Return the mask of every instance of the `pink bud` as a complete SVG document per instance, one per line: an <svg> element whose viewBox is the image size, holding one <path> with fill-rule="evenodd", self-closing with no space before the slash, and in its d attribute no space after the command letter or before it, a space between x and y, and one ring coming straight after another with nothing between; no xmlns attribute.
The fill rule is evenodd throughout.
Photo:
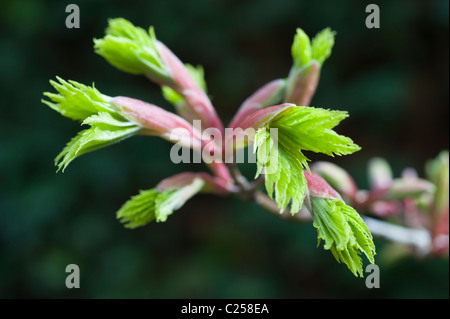
<svg viewBox="0 0 450 319"><path fill-rule="evenodd" d="M331 199L341 199L341 196L320 176L314 173L310 173L306 170L303 172L307 182L307 185L310 196Z"/></svg>
<svg viewBox="0 0 450 319"><path fill-rule="evenodd" d="M196 149L200 149L202 144L201 137L201 133L185 120L179 116L154 105L136 99L125 97L115 97L110 101L121 113L124 116L131 121L136 123L143 127L143 131L142 134L159 136L165 139L173 141L173 136L177 136L177 141L182 141L184 145Z"/></svg>
<svg viewBox="0 0 450 319"><path fill-rule="evenodd" d="M285 102L289 103L293 103L300 106L309 106L312 98L317 88L320 76L320 66L318 62L314 60L309 66L302 68L292 70L288 80L285 99Z"/></svg>
<svg viewBox="0 0 450 319"><path fill-rule="evenodd" d="M370 205L369 210L379 217L384 218L394 215L401 211L401 206L400 202L396 201L376 201L371 204Z"/></svg>
<svg viewBox="0 0 450 319"><path fill-rule="evenodd" d="M265 107L271 106L279 102L280 97L283 93L285 89L285 79L277 79L266 84L258 90L243 102L239 109L230 123L228 127L233 128L239 127L241 122L245 120L249 115Z"/></svg>
<svg viewBox="0 0 450 319"><path fill-rule="evenodd" d="M144 130L142 134L159 136L167 140L174 142L181 142L183 146L192 148L201 152L206 145L210 147L212 151L220 152L220 148L216 144L202 139L202 135L199 130L195 128L185 120L179 116L154 105L138 100L126 97L114 97L111 101L127 119L142 126ZM213 162L208 164L209 168L213 171L215 175L222 179L228 184L232 183L232 178L226 165L220 162Z"/></svg>
<svg viewBox="0 0 450 319"><path fill-rule="evenodd" d="M192 183L193 180L197 177L197 173L189 172L184 172L167 178L161 181L157 186L158 191L163 192L161 191L170 190L175 190Z"/></svg>
<svg viewBox="0 0 450 319"><path fill-rule="evenodd" d="M258 129L262 128L268 124L285 110L291 107L297 107L292 104L282 104L280 105L274 106L262 109L253 113L240 122L238 127L231 129L227 129L225 136L225 141L224 145L226 149L222 150L225 155L225 159L228 161L236 151L249 144L253 144L254 135Z"/></svg>
<svg viewBox="0 0 450 319"><path fill-rule="evenodd" d="M171 190L175 190L190 184L197 178L202 180L204 183L202 190L202 192L212 193L216 194L223 195L227 194L231 189L231 185L227 184L227 182L222 179L203 172L198 173L190 172L184 172L165 179L160 182L157 187L158 191Z"/></svg>
<svg viewBox="0 0 450 319"><path fill-rule="evenodd" d="M265 126L269 123L276 117L282 113L285 110L292 107L297 107L293 104L286 103L279 105L265 108L255 112L248 116L245 120L241 122L240 126L244 131L248 128L252 128L256 130Z"/></svg>
<svg viewBox="0 0 450 319"><path fill-rule="evenodd" d="M161 42L157 41L156 46L160 56L166 66L168 71L175 83L174 85L170 85L170 87L183 96L190 108L191 118L200 119L202 122L202 128L216 127L223 133L223 125L209 99L205 92L200 88L182 62Z"/></svg>

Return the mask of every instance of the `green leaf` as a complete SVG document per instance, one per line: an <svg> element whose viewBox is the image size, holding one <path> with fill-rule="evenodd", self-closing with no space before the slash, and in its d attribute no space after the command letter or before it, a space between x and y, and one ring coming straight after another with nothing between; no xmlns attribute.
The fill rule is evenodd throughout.
<svg viewBox="0 0 450 319"><path fill-rule="evenodd" d="M59 82L51 80L50 82L53 87L57 90L59 94L45 92L44 95L50 98L52 102L44 100L42 102L62 115L75 120L83 120L90 116L100 112L116 113L116 112L113 106L109 103L110 97L107 96L100 93L94 86L90 87L74 81L65 81L58 77L56 77Z"/></svg>
<svg viewBox="0 0 450 319"><path fill-rule="evenodd" d="M91 126L95 126L101 129L106 130L116 130L122 128L135 127L136 125L135 123L128 121L120 115L116 114L112 114L104 112L99 113L91 116L85 119L81 124L87 124Z"/></svg>
<svg viewBox="0 0 450 319"><path fill-rule="evenodd" d="M84 130L80 132L73 138L71 140L62 151L55 159L55 163L58 167L58 171L62 169L63 173L72 160L84 154L104 147L120 141L137 133L141 128L135 125L128 127L119 127L108 129L104 129L100 128L103 124L98 123L89 129Z"/></svg>
<svg viewBox="0 0 450 319"><path fill-rule="evenodd" d="M112 65L123 71L134 74L144 74L158 80L171 83L172 81L156 48L156 37L152 26L147 33L144 29L135 26L130 22L122 18L110 19L106 31L106 35L101 39L94 39L94 46L95 52L103 57Z"/></svg>
<svg viewBox="0 0 450 319"><path fill-rule="evenodd" d="M174 210L176 210L183 206L185 202L199 192L200 192L204 185L203 179L195 178L192 183L175 190L166 190L161 193L156 200L156 219L159 223L160 221L165 222L168 216L172 214Z"/></svg>
<svg viewBox="0 0 450 319"><path fill-rule="evenodd" d="M297 28L293 43L291 49L291 53L293 58L294 64L294 68L299 68L307 64L311 61L312 55L312 51L310 39L306 33L301 29Z"/></svg>
<svg viewBox="0 0 450 319"><path fill-rule="evenodd" d="M275 192L275 200L282 213L291 201L291 214L297 213L301 208L307 191L306 180L303 173L303 169L309 169L307 162L308 158L303 154L304 150L322 153L332 156L349 154L361 149L349 138L338 134L332 130L339 122L347 116L347 112L333 111L318 108L293 106L286 109L278 115L266 126L258 130L255 135L254 145L257 161L257 171L256 178L261 173L263 168L272 167L270 172L265 172L265 186L270 198ZM268 132L278 132L276 137Z"/></svg>
<svg viewBox="0 0 450 319"><path fill-rule="evenodd" d="M292 143L285 136L278 134L278 139L271 135L268 126L258 130L255 135L254 148L254 152L256 152L257 162L257 169L256 178L262 173L262 169L265 168L265 186L270 198L273 199L273 194L281 214L285 209L292 200L290 212L293 215L301 209L307 191L306 180L303 173L304 167L307 167L307 159L297 147L292 148Z"/></svg>
<svg viewBox="0 0 450 319"><path fill-rule="evenodd" d="M291 52L293 59L293 65L294 69L299 69L309 64L313 60L319 61L318 62L321 67L324 62L331 54L334 44L334 40L336 33L329 28L327 28L319 32L311 41L307 34L302 29L298 28L291 48Z"/></svg>
<svg viewBox="0 0 450 319"><path fill-rule="evenodd" d="M312 59L317 60L322 67L325 60L331 55L332 49L334 45L334 40L336 33L329 28L326 28L320 32L313 38L311 46L312 50Z"/></svg>
<svg viewBox="0 0 450 319"><path fill-rule="evenodd" d="M204 76L204 71L203 67L199 65L199 66L195 67L189 64L185 64L185 66L194 80L205 93L207 93L207 89L206 82ZM185 101L183 97L170 87L166 86L162 86L162 92L165 99L170 103L176 106L181 102Z"/></svg>
<svg viewBox="0 0 450 319"><path fill-rule="evenodd" d="M165 222L168 216L172 214L174 210L178 209L184 205L186 201L201 191L204 185L204 181L199 178L195 178L191 183L177 189L167 189L159 192L157 188L144 191L140 191L138 195L134 196L121 207L117 213L117 218L128 228L134 228L143 226L156 219L157 222Z"/></svg>
<svg viewBox="0 0 450 319"><path fill-rule="evenodd" d="M340 200L336 199L335 200L311 196L311 202L314 218L314 226L318 232L318 245L322 239L324 242L324 249L330 250L337 261L345 263L354 275L363 277L362 262L360 254L364 253L368 260L372 263L374 263L375 248L370 231L358 213L351 207L347 205Z"/></svg>
<svg viewBox="0 0 450 319"><path fill-rule="evenodd" d="M156 199L159 194L156 189L151 189L143 191L141 190L139 194L134 196L123 205L117 213L116 215L120 222L125 224L124 226L127 228L134 228L146 225L147 224L155 219L155 211L156 207L155 203Z"/></svg>
<svg viewBox="0 0 450 319"><path fill-rule="evenodd" d="M102 94L94 87L90 87L74 81L65 81L57 76L59 82L50 81L53 87L57 90L59 94L45 92L44 95L50 98L52 102L43 100L42 102L63 115L72 119L82 121L82 125L90 125L92 128L81 131L70 141L59 155L55 159L55 163L58 167L58 171L62 169L63 172L70 162L77 157L88 152L95 150L120 141L137 133L142 128L137 124L130 121L120 114L116 107L110 103L111 98Z"/></svg>
<svg viewBox="0 0 450 319"><path fill-rule="evenodd" d="M299 149L321 153L331 156L338 155L348 155L361 149L349 138L338 134L332 129L336 126L344 119L348 117L348 113L344 111L335 111L311 107L299 107L286 108L281 114L270 123L270 127L274 127L278 128L279 136L284 136L288 142L295 146Z"/></svg>

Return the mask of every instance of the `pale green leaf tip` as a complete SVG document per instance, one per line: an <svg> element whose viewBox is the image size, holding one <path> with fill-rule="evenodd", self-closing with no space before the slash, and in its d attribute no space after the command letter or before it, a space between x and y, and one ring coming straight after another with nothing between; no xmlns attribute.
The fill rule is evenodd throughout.
<svg viewBox="0 0 450 319"><path fill-rule="evenodd" d="M140 194L134 196L123 205L116 215L119 220L123 223L125 223L125 227L132 228L143 226L154 220L157 222L165 222L170 215L176 210L180 208L185 202L200 191L204 185L204 181L200 179L194 179L191 184L188 184L177 189L158 191L157 188L145 191L140 191Z"/></svg>
<svg viewBox="0 0 450 319"><path fill-rule="evenodd" d="M352 273L356 276L363 277L362 266L362 261L359 255L362 253L366 256L370 263L374 263L375 248L370 231L358 213L352 207L345 205L342 201L337 199L333 200L324 198L311 197L314 219L314 226L318 232L318 242L324 239L324 249L330 250L337 261L345 263Z"/></svg>
<svg viewBox="0 0 450 319"><path fill-rule="evenodd" d="M141 190L137 195L133 196L117 211L116 216L119 221L124 224L124 227L127 228L132 229L143 226L147 224L155 219L155 199L158 193L156 189L144 190L146 191Z"/></svg>
<svg viewBox="0 0 450 319"><path fill-rule="evenodd" d="M309 151L326 154L330 156L350 154L360 149L350 138L339 135L332 129L344 118L348 116L347 112L333 111L311 107L302 107L294 106L286 109L272 119L268 125L258 130L255 135L253 149L256 154L257 162L257 170L255 175L256 179L267 166L277 160L277 168L271 173L265 172L266 188L269 197L275 200L282 213L286 207L290 205L292 214L297 213L302 207L304 198L307 190L306 183L303 173L305 169L310 173L309 160L302 152ZM269 128L278 128L278 148L273 147L269 132Z"/></svg>
<svg viewBox="0 0 450 319"><path fill-rule="evenodd" d="M185 66L188 71L198 86L207 94L207 87L206 82L204 76L204 68L200 65L194 66L189 64L185 64ZM170 103L175 106L176 106L181 102L185 101L183 97L178 93L174 90L168 86L162 86L162 93L164 98Z"/></svg>
<svg viewBox="0 0 450 319"><path fill-rule="evenodd" d="M57 82L53 80L49 81L58 93L43 92L44 96L48 97L51 101L43 99L41 101L46 105L66 117L79 121L83 124L89 124L91 128L80 132L66 145L62 151L55 159L55 165L58 167L57 172L64 171L72 160L83 154L106 146L115 143L136 133L141 128L136 124L129 121L119 113L117 109L109 102L111 98L100 93L94 86L87 86L72 80L66 81L56 75Z"/></svg>
<svg viewBox="0 0 450 319"><path fill-rule="evenodd" d="M301 28L297 28L296 35L295 35L291 50L295 68L300 68L306 66L312 61L317 61L321 67L325 61L330 55L335 42L335 38L336 32L331 30L330 28L326 28L321 31L311 40L305 32Z"/></svg>
<svg viewBox="0 0 450 319"><path fill-rule="evenodd" d="M173 82L156 48L156 38L154 28L150 27L147 31L139 27L135 26L130 22L122 18L109 19L104 38L98 39L94 39L94 52L103 57L112 65L122 71L137 75L145 75L159 82L171 83Z"/></svg>
<svg viewBox="0 0 450 319"><path fill-rule="evenodd" d="M335 38L336 32L331 30L330 28L326 28L321 31L313 38L312 43L312 59L318 61L321 67L325 60L330 56L335 42Z"/></svg>
<svg viewBox="0 0 450 319"><path fill-rule="evenodd" d="M279 144L277 149L273 143L267 126L258 130L255 136L254 144L254 148L257 158L257 170L255 178L261 174L263 167L265 170L265 185L269 198L274 199L282 214L291 202L291 209L290 211L292 215L296 214L301 208L307 191L306 180L303 174L303 170L305 162L303 155L299 149L298 155L302 160L297 159L293 160L290 150L283 149L283 144ZM277 137L283 139L280 135ZM274 162L276 163L274 168Z"/></svg>
<svg viewBox="0 0 450 319"><path fill-rule="evenodd" d="M311 59L312 53L311 46L311 42L309 37L301 28L297 28L293 43L291 48L291 52L295 68L299 68L309 63Z"/></svg>

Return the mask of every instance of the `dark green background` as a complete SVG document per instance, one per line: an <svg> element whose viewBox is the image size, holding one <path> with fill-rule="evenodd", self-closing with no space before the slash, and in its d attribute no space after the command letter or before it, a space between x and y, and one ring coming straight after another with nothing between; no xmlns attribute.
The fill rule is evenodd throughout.
<svg viewBox="0 0 450 319"><path fill-rule="evenodd" d="M138 230L126 230L114 217L122 203L139 190L153 187L163 178L185 170L203 170L203 165L173 164L169 158L170 144L157 138L136 137L76 159L63 174L57 173L52 160L81 127L40 103L42 92L52 90L48 81L57 75L87 84L94 83L104 94L133 96L172 110L162 98L158 87L143 78L118 71L93 52L92 38L101 37L109 17L124 17L143 27L154 26L158 38L169 46L183 61L204 66L210 94L220 116L227 122L244 99L257 88L272 79L286 76L291 65L290 48L296 27L302 27L310 36L328 26L337 31L336 44L331 58L325 63L320 84L312 105L349 111L351 117L340 124L339 131L353 138L364 149L354 155L331 159L349 170L362 188L366 186L366 163L373 156L383 156L392 163L396 176L406 166L416 167L422 175L424 161L437 155L441 149L448 149L448 69L448 1L381 1L381 29L366 29L365 1L309 1L287 0L237 1L213 0L191 1L67 1L1 0L0 8L0 297L7 298L245 298L448 298L448 259L403 259L393 262L386 257L389 246L382 240L376 240L381 271L381 289L368 290L363 279L356 278L328 252L316 247L316 233L311 224L295 224L284 221L251 204L235 199L201 195L191 200L164 223L153 223ZM65 6L70 3L78 4L81 11L81 29L65 28ZM81 289L65 288L65 265L77 263L81 270ZM243 167L248 176L254 174L254 165ZM309 154L314 160L326 158Z"/></svg>

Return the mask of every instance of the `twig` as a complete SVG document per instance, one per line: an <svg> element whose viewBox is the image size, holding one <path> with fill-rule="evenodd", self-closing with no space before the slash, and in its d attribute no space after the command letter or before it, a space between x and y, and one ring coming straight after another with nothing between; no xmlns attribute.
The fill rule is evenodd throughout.
<svg viewBox="0 0 450 319"><path fill-rule="evenodd" d="M289 209L287 207L280 215L280 210L275 202L271 199L265 194L257 190L254 194L254 199L255 203L264 208L268 211L274 214L279 216L284 219L299 221L301 222L312 221L312 216L304 204L300 211L294 215L291 214Z"/></svg>
<svg viewBox="0 0 450 319"><path fill-rule="evenodd" d="M232 162L234 163L228 163L226 164L229 169L232 176L237 185L241 188L243 192L247 192L251 190L251 186L247 179L242 174L236 164L236 163Z"/></svg>

